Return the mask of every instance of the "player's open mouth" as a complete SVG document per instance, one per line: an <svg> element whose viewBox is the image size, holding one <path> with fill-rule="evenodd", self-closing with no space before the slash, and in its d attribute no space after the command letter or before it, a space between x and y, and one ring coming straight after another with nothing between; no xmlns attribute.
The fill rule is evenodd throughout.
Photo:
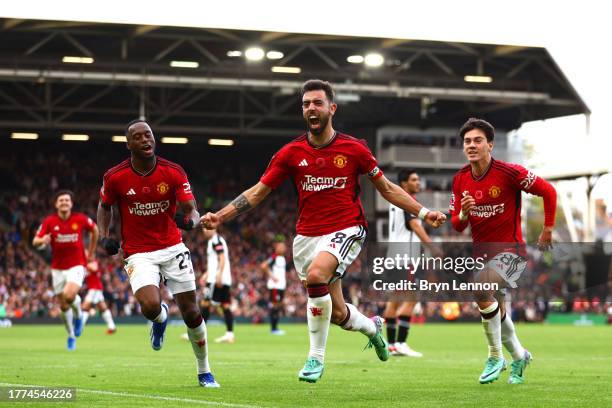
<svg viewBox="0 0 612 408"><path fill-rule="evenodd" d="M308 121L311 126L315 126L319 125L320 121L320 120L317 116L313 115L312 115L308 117Z"/></svg>
<svg viewBox="0 0 612 408"><path fill-rule="evenodd" d="M152 152L153 149L151 145L146 145L142 147L142 151L146 153L148 153Z"/></svg>

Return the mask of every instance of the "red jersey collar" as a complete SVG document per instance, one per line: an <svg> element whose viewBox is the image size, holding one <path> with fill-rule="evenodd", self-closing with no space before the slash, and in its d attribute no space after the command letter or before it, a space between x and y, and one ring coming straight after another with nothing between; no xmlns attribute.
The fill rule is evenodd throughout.
<svg viewBox="0 0 612 408"><path fill-rule="evenodd" d="M141 177L146 177L154 173L158 165L159 161L157 156L155 156L155 164L151 170L145 173L141 173L134 168L131 157L127 160L129 160L131 170L136 174Z"/></svg>
<svg viewBox="0 0 612 408"><path fill-rule="evenodd" d="M474 181L482 181L486 176L490 170L493 164L495 158L491 157L491 160L488 166L485 171L481 176L477 177L475 177L471 168L470 167L470 172L471 176Z"/></svg>
<svg viewBox="0 0 612 408"><path fill-rule="evenodd" d="M74 212L72 211L70 211L70 215L65 219L60 216L59 212L56 212L55 214L58 219L62 222L68 222L72 217L73 219Z"/></svg>
<svg viewBox="0 0 612 408"><path fill-rule="evenodd" d="M319 150L329 146L330 145L336 140L338 133L337 131L334 131L334 134L333 134L331 139L326 144L318 146L311 143L309 136L309 132L306 132L306 139L309 145L313 148Z"/></svg>

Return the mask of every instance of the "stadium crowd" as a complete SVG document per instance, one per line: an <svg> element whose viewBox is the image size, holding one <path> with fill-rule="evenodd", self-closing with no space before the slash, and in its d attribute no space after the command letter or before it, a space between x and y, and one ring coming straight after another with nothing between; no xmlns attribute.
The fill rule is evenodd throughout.
<svg viewBox="0 0 612 408"><path fill-rule="evenodd" d="M14 145L0 154L0 176L4 181L0 196L0 318L57 317L59 310L53 298L49 265L50 253L37 251L31 245L33 235L45 216L54 212L51 198L58 189L71 189L75 195L75 210L95 218L102 172L127 157L127 152L119 149L104 155L85 147L77 147L69 154L58 149L58 145L50 144L44 152L32 154L26 145ZM258 265L271 254L272 243L278 234L285 235L289 249L295 226L295 193L287 183L250 213L229 224L220 232L228 242L234 284L232 292L234 314L260 323L267 318L268 296L265 277ZM223 152L209 152L204 156L193 151L187 152L164 147L161 155L178 162L185 168L193 187L201 214L209 209L218 209L257 180L274 148L256 152L262 160L253 160L251 156L241 159ZM564 297L565 293L576 293L570 269L550 271L537 285L524 285L515 296L518 301L515 306L518 319L534 321L542 320L552 305L556 309L605 312L605 299ZM107 257L100 248L97 258L103 271L104 296L114 316L127 316L140 314L120 259ZM306 295L293 269L287 272L287 289L285 295L285 316L302 318L305 314ZM384 303L364 300L358 274L360 261L352 266L345 287L345 296L369 313L381 313ZM196 274L201 276L206 270L206 243L203 235L197 230L184 234L184 239L191 252ZM427 317L440 314L439 304L427 303L421 311ZM460 304L462 315L478 316L477 308L468 302ZM545 259L534 258L531 262L539 262L546 268ZM174 305L170 311L177 316L178 310ZM196 166L206 162L205 171ZM291 251L287 251L288 260L291 265ZM198 285L201 297L203 285Z"/></svg>
<svg viewBox="0 0 612 408"><path fill-rule="evenodd" d="M35 316L56 316L59 310L54 302L50 279L50 252L34 250L31 245L32 238L44 217L54 212L51 200L54 193L60 189L69 189L75 193L75 211L82 212L95 219L98 200L98 193L103 171L127 156L111 155L102 157L85 151L78 151L69 156L61 152L52 158L42 153L32 157L25 150L1 157L0 172L8 183L0 193L0 300L2 314L12 318ZM249 215L229 224L221 231L228 243L234 283L233 292L235 315L246 317L255 322L262 321L267 315L268 296L265 278L258 265L272 253L272 242L277 235L284 235L290 241L295 223L295 200L291 188L287 185L274 193L275 198L266 201ZM201 211L218 208L238 195L263 169L243 164L228 170L226 157L207 157L207 169L204 174L186 167ZM119 257L109 258L100 249L97 257L102 272L105 298L115 316L139 314L137 303L131 291ZM286 315L299 317L304 315L306 296L294 272L287 271L288 286L286 292ZM184 233L184 239L191 252L196 274L203 275L206 265L206 242L203 235L198 230ZM177 307L172 307L170 312L179 313Z"/></svg>

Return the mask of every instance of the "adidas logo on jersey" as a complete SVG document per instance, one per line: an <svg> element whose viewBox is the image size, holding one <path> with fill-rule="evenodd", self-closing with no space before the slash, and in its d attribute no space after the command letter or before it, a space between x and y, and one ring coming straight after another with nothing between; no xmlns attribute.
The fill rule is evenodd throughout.
<svg viewBox="0 0 612 408"><path fill-rule="evenodd" d="M130 188L130 189L127 193L128 196L133 195L135 195L136 194L133 188Z"/></svg>
<svg viewBox="0 0 612 408"><path fill-rule="evenodd" d="M298 166L300 167L304 167L308 166L308 163L306 159L303 159L299 164Z"/></svg>

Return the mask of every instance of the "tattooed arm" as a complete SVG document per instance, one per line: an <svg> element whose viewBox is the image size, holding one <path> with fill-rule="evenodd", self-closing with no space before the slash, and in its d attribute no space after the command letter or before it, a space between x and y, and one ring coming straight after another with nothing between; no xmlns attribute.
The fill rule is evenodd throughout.
<svg viewBox="0 0 612 408"><path fill-rule="evenodd" d="M208 213L203 216L200 221L203 228L206 229L215 229L222 223L230 220L239 215L248 211L259 204L271 192L271 188L259 181L258 183L241 194L229 204L217 212L215 213Z"/></svg>

